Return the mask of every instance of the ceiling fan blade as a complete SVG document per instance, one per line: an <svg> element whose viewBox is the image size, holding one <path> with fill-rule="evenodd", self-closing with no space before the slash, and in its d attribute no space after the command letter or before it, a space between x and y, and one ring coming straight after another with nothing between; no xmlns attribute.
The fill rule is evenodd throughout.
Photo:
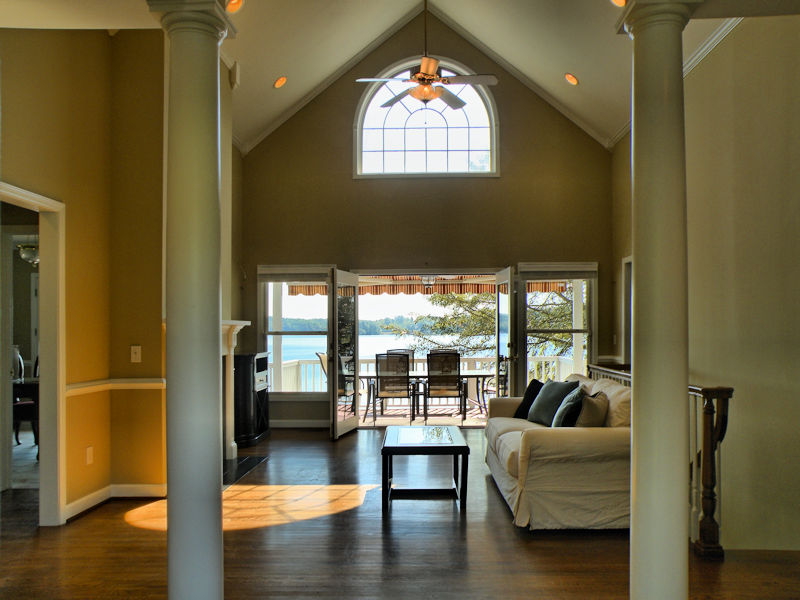
<svg viewBox="0 0 800 600"><path fill-rule="evenodd" d="M410 80L402 78L360 78L355 81L358 82L378 82L401 81L405 82Z"/></svg>
<svg viewBox="0 0 800 600"><path fill-rule="evenodd" d="M392 98L380 106L383 108L391 107L396 103L403 99L407 95L408 95L411 89L414 88L410 88L403 91Z"/></svg>
<svg viewBox="0 0 800 600"><path fill-rule="evenodd" d="M449 107L455 110L461 109L466 103L460 98L448 90L445 86L441 86L442 91L441 100L445 102Z"/></svg>
<svg viewBox="0 0 800 600"><path fill-rule="evenodd" d="M441 77L441 83L446 84L464 84L495 85L498 81L496 75L464 75L460 76L456 75L451 77Z"/></svg>

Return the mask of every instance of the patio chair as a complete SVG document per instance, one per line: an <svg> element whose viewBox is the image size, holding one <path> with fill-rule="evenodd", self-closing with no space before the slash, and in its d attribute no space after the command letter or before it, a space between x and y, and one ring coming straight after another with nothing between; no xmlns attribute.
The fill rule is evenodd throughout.
<svg viewBox="0 0 800 600"><path fill-rule="evenodd" d="M409 402L409 422L414 420L413 399L415 393L409 375L409 357L407 353L385 353L376 355L376 375L374 383L370 391L368 402L363 418L365 422L369 409L370 400L372 404L373 424L377 415L377 402L381 402L381 414L384 413L386 399L393 398L407 398Z"/></svg>
<svg viewBox="0 0 800 600"><path fill-rule="evenodd" d="M411 384L415 392L412 399L412 406L413 416L416 417L419 412L419 392L418 388L420 383L419 379L415 378L413 372L415 370L414 353L414 349L390 349L386 351L389 354L405 354L409 356L409 368Z"/></svg>
<svg viewBox="0 0 800 600"><path fill-rule="evenodd" d="M341 364L341 357L340 360L340 367L338 377L339 386L337 392L340 404L346 405L349 397L350 410L354 415L357 411L356 402L357 397L355 389L355 377L345 372L344 368ZM322 371L326 378L328 377L328 362L327 353L315 352L320 361ZM352 382L352 389L348 389L347 382L349 378Z"/></svg>
<svg viewBox="0 0 800 600"><path fill-rule="evenodd" d="M466 417L466 388L460 374L460 355L458 351L450 350L438 350L428 354L427 359L428 375L425 390L423 408L424 419L427 423L428 415L428 403L430 398L458 398L462 424Z"/></svg>

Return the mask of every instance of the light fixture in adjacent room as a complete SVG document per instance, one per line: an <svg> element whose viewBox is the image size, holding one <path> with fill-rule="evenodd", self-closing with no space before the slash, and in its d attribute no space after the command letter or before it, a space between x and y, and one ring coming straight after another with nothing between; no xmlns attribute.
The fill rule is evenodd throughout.
<svg viewBox="0 0 800 600"><path fill-rule="evenodd" d="M287 77L285 76L281 76L277 78L273 84L274 89L279 89L285 85L287 81Z"/></svg>
<svg viewBox="0 0 800 600"><path fill-rule="evenodd" d="M227 12L231 13L235 13L239 11L243 6L244 0L227 0L225 7Z"/></svg>
<svg viewBox="0 0 800 600"><path fill-rule="evenodd" d="M39 250L38 245L32 244L19 244L17 247L20 258L31 264L35 267L38 266L39 260Z"/></svg>
<svg viewBox="0 0 800 600"><path fill-rule="evenodd" d="M565 80L571 85L576 86L580 83L578 79L574 74L570 73L565 73Z"/></svg>
<svg viewBox="0 0 800 600"><path fill-rule="evenodd" d="M432 288L436 281L436 275L430 275L426 274L419 276L422 283L425 288Z"/></svg>

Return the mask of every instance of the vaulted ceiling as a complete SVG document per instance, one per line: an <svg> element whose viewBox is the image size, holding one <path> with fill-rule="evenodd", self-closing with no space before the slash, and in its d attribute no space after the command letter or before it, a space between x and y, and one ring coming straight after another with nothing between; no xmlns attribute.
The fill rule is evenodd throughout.
<svg viewBox="0 0 800 600"><path fill-rule="evenodd" d="M604 0L429 0L429 11L500 64L605 146L611 146L626 129L630 118L631 41L616 28L622 10ZM423 3L418 0L294 0L290 1L246 0L244 7L231 18L238 32L222 44L223 59L229 64L238 63L241 84L233 91L233 131L239 147L245 152L387 38L422 12ZM105 29L148 28L160 27L143 0L0 0L0 27ZM708 18L691 21L684 32L684 58L690 69L737 21ZM796 0L725 0L726 9L737 3L743 14L770 4L797 4ZM702 17L718 16L714 9L722 0L706 0ZM580 85L570 87L563 77L567 71L577 75ZM277 91L272 85L278 76L287 76L288 83Z"/></svg>

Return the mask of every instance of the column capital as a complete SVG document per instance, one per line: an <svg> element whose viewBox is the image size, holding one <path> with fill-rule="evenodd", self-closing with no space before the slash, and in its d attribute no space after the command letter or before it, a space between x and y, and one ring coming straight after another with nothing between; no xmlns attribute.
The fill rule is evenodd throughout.
<svg viewBox="0 0 800 600"><path fill-rule="evenodd" d="M161 23L164 30L170 33L177 28L188 27L199 28L217 36L220 42L226 37L235 37L236 30L221 0L147 0L151 12L161 13Z"/></svg>
<svg viewBox="0 0 800 600"><path fill-rule="evenodd" d="M617 33L627 33L632 39L636 31L653 24L668 22L678 22L683 30L694 10L705 0L633 0L627 4L623 13L617 22Z"/></svg>

